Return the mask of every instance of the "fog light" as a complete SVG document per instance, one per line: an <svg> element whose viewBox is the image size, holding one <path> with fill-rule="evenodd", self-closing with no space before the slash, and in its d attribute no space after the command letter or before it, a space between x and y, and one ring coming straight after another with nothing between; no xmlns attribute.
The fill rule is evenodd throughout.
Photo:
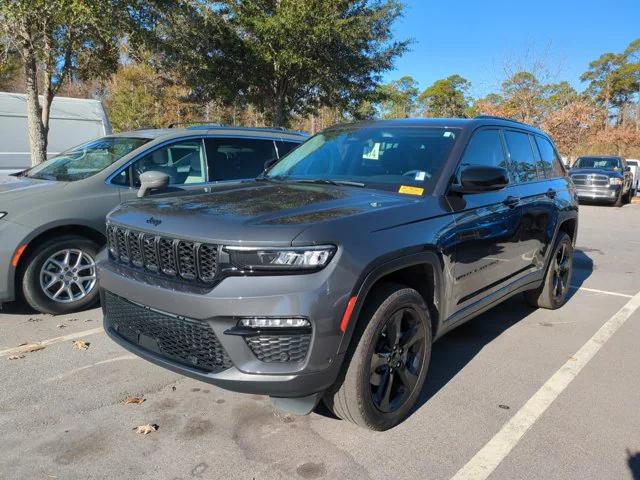
<svg viewBox="0 0 640 480"><path fill-rule="evenodd" d="M243 327L260 329L258 328L303 328L311 326L309 320L302 318L276 318L254 317L240 319L239 325Z"/></svg>

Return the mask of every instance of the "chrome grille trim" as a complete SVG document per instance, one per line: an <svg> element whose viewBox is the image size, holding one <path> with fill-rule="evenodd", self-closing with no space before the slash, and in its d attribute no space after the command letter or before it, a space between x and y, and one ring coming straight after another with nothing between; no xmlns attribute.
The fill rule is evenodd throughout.
<svg viewBox="0 0 640 480"><path fill-rule="evenodd" d="M207 284L214 283L217 279L217 258L218 246L147 233L108 223L107 228L107 236L108 250L110 258L120 264L188 282L195 282Z"/></svg>

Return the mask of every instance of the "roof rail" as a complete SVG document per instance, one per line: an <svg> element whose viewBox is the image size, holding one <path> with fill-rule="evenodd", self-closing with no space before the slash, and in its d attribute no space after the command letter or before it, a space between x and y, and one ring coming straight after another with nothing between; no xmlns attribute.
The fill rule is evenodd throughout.
<svg viewBox="0 0 640 480"><path fill-rule="evenodd" d="M220 123L213 123L209 121L181 121L179 122L173 122L168 125L167 128L175 128L184 125L188 128L195 126L201 126L222 127L227 125Z"/></svg>
<svg viewBox="0 0 640 480"><path fill-rule="evenodd" d="M474 119L490 119L506 121L520 124L529 126L531 126L525 123L511 118L493 115L478 115L474 117L476 118Z"/></svg>

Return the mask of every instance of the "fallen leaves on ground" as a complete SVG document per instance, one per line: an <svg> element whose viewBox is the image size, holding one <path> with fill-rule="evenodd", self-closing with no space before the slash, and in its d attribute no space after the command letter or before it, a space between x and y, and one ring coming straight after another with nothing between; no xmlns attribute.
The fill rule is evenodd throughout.
<svg viewBox="0 0 640 480"><path fill-rule="evenodd" d="M137 432L135 433L146 435L153 432L158 430L159 426L155 424L148 424L139 426L132 428Z"/></svg>
<svg viewBox="0 0 640 480"><path fill-rule="evenodd" d="M141 404L145 402L146 400L144 397L140 396L128 396L124 403L127 404Z"/></svg>
<svg viewBox="0 0 640 480"><path fill-rule="evenodd" d="M19 345L16 352L18 354L35 352L41 350L42 350L46 347L40 343L30 343L26 342Z"/></svg>
<svg viewBox="0 0 640 480"><path fill-rule="evenodd" d="M90 345L90 343L83 340L74 340L73 343L73 348L77 350L83 350L83 351L88 349Z"/></svg>
<svg viewBox="0 0 640 480"><path fill-rule="evenodd" d="M15 360L20 359L25 357L25 355L14 355L7 358L10 360Z"/></svg>

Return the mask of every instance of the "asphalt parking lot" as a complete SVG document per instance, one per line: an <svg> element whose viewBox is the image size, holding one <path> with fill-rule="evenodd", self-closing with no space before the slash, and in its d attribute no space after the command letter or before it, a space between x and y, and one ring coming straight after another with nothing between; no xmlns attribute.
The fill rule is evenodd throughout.
<svg viewBox="0 0 640 480"><path fill-rule="evenodd" d="M419 408L401 425L383 434L365 431L322 412L300 418L275 412L266 397L236 394L177 375L139 359L117 346L101 330L101 312L97 309L74 315L54 317L26 312L19 304L6 305L0 316L0 479L278 479L282 478L325 479L481 479L640 479L640 308L640 204L618 208L582 205L571 299L558 311L531 310L518 295L437 341ZM46 348L20 355L15 348L24 343L42 343ZM159 428L146 436L134 432L135 426L153 424ZM124 404L130 396L145 397L144 404ZM74 339L90 343L86 350L74 348Z"/></svg>

